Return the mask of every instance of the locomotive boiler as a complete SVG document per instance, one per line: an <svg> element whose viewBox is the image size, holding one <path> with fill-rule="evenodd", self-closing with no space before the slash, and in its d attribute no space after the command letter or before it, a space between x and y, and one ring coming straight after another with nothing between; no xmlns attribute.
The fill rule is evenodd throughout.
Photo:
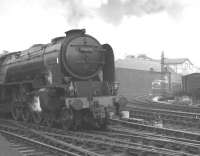
<svg viewBox="0 0 200 156"><path fill-rule="evenodd" d="M56 122L64 128L78 128L88 125L100 128L107 126L108 112L115 110L119 111L122 105L119 101L123 101L117 95L118 83L115 82L115 77L114 56L113 51L110 45L106 44L101 45L95 38L85 33L85 29L77 29L68 31L67 31L65 36L52 39L51 43L45 44L36 44L26 50L3 54L0 58L0 101L1 109L7 112L11 112L12 116L15 120L22 120L26 122L31 121L38 124L43 123L49 126Z"/></svg>

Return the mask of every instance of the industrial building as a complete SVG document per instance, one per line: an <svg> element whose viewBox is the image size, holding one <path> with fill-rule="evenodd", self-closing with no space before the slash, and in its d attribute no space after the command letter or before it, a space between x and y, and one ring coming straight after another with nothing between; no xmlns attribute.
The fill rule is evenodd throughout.
<svg viewBox="0 0 200 156"><path fill-rule="evenodd" d="M174 65L175 63L175 59L167 59L168 62L165 65L164 77L162 78L163 71L162 73L161 70L161 64L160 60L155 60L150 58L145 55L141 55L137 57L133 56L128 56L124 59L119 59L115 62L116 68L116 78L117 80L120 84L119 94L121 94L129 98L137 97L142 96L147 96L152 94L153 90L154 89L153 84L162 82L159 80L163 79L168 85L167 84L167 89L171 92L175 92L181 88L181 78L182 74L175 71L171 67L170 60ZM182 63L186 64L184 63L186 62L181 62Z"/></svg>

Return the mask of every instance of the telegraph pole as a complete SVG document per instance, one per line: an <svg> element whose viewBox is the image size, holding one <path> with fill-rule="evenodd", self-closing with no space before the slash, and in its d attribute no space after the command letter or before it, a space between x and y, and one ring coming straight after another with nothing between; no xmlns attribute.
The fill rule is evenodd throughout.
<svg viewBox="0 0 200 156"><path fill-rule="evenodd" d="M165 66L164 58L165 60L164 55L164 51L162 51L161 56L161 95L165 96L164 95L165 91L165 86L163 82L165 81L165 68L164 64Z"/></svg>
<svg viewBox="0 0 200 156"><path fill-rule="evenodd" d="M165 71L164 66L164 51L162 51L161 56L161 80L164 80L164 75Z"/></svg>

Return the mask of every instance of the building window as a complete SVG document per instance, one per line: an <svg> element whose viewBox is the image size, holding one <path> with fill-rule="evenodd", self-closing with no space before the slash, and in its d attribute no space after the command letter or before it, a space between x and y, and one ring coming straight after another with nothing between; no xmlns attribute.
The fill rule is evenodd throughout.
<svg viewBox="0 0 200 156"><path fill-rule="evenodd" d="M186 61L185 63L185 69L189 68L188 67L188 63Z"/></svg>

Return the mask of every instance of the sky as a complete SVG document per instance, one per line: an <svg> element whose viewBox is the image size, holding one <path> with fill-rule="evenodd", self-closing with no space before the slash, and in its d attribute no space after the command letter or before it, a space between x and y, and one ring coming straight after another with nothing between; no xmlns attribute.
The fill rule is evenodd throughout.
<svg viewBox="0 0 200 156"><path fill-rule="evenodd" d="M159 59L163 50L167 58L189 58L191 62L200 67L200 63L199 59L200 55L200 0L0 0L0 51L6 50L10 52L24 50L37 43L48 43L53 38L59 36L63 36L65 31L78 28L85 28L87 33L93 36L103 44L108 43L113 47L115 54L115 59L123 58L129 55L145 54L150 57L157 59Z"/></svg>

